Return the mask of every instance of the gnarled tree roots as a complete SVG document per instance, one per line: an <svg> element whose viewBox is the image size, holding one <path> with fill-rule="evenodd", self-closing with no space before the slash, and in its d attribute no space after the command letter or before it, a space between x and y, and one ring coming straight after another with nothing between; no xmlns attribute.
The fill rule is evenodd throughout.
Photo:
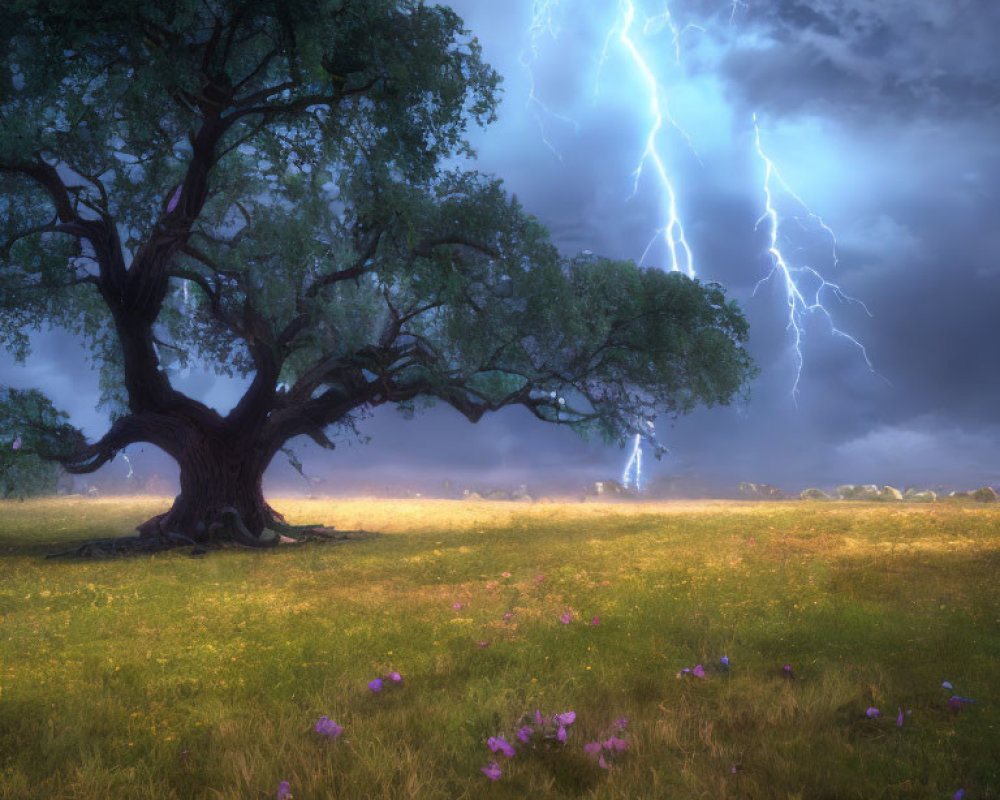
<svg viewBox="0 0 1000 800"><path fill-rule="evenodd" d="M48 554L46 558L73 556L85 558L107 558L124 555L155 553L190 545L192 557L203 555L210 549L216 549L231 544L259 548L273 547L282 544L294 544L306 542L335 542L369 537L373 535L364 531L341 531L319 525L288 525L279 513L269 508L272 516L268 527L263 528L259 535L254 535L248 528L238 510L232 506L223 506L197 524L197 538L167 528L169 512L158 515L137 526L139 536L93 539L63 550Z"/></svg>

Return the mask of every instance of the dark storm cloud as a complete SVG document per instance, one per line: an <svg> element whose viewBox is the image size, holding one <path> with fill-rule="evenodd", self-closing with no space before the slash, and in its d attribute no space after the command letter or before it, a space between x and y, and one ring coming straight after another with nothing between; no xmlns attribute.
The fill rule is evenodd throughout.
<svg viewBox="0 0 1000 800"><path fill-rule="evenodd" d="M990 2L900 2L848 2L819 0L808 4L789 2L749 4L742 33L732 37L720 71L730 83L733 99L770 113L847 113L863 119L893 114L911 118L944 114L996 115L999 93L995 76L1000 73L1000 53L994 44L1000 25L1000 5Z"/></svg>

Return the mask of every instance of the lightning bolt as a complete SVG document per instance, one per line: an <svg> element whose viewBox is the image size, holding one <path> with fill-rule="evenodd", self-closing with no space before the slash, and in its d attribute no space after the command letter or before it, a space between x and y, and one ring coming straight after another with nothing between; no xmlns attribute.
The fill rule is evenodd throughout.
<svg viewBox="0 0 1000 800"><path fill-rule="evenodd" d="M598 76L607 60L611 43L617 40L629 57L645 87L645 102L651 122L647 130L644 146L633 174L632 198L637 195L641 178L649 170L660 192L661 202L661 224L648 243L639 259L639 265L643 264L654 246L662 242L667 255L670 271L683 271L691 277L695 276L693 253L685 235L678 211L676 194L663 157L658 149L660 136L666 121L682 136L689 149L697 156L690 138L670 112L666 96L653 69L635 39L636 9L632 0L619 0L618 16L605 38L599 62ZM689 29L697 29L697 25L677 28L668 6L661 14L647 18L642 26L643 37L653 36L665 27L670 31L675 65L681 66L681 36ZM622 474L622 485L626 488L632 485L638 493L642 488L642 435L635 433L632 448Z"/></svg>
<svg viewBox="0 0 1000 800"><path fill-rule="evenodd" d="M640 266L658 241L664 244L670 270L684 272L693 278L695 274L692 251L686 239L677 206L677 197L659 148L660 135L665 123L669 123L683 138L689 149L694 150L690 137L673 118L659 80L636 42L634 30L636 26L636 9L632 0L621 0L618 4L618 16L606 36L599 61L599 76L608 57L611 44L617 40L631 60L644 86L645 105L651 121L647 130L643 149L633 172L633 198L638 194L640 181L648 171L659 189L661 200L661 223L639 258ZM643 36L656 35L664 26L670 31L675 63L679 66L681 62L680 38L685 31L698 26L677 27L668 8L662 14L647 18L642 26Z"/></svg>
<svg viewBox="0 0 1000 800"><path fill-rule="evenodd" d="M660 148L661 134L668 123L681 137L688 149L698 158L691 139L670 113L667 97L655 70L641 49L638 38L653 39L665 30L669 31L674 64L679 68L681 64L681 38L689 30L703 30L695 25L677 26L668 6L659 14L645 17L640 24L634 0L619 0L616 7L616 17L608 29L599 58L594 93L595 101L600 92L600 78L614 45L620 46L635 70L643 87L644 106L650 121L646 130L643 149L639 155L632 176L632 193L628 199L636 198L645 175L654 183L660 198L660 224L642 251L638 263L643 264L657 245L662 245L669 269L695 277L693 252L686 238L678 209L677 196ZM562 162L561 156L546 135L543 114L573 125L575 130L580 130L576 122L550 109L538 96L534 67L539 61L543 37L558 38L557 12L561 0L533 0L526 46L521 55L521 62L529 76L528 106L535 109L543 141ZM642 482L642 434L635 433L630 454L622 475L622 484L627 488L631 483L639 492Z"/></svg>
<svg viewBox="0 0 1000 800"><path fill-rule="evenodd" d="M685 235L675 190L664 155L665 135L670 128L701 164L691 138L670 112L667 89L670 78L682 69L682 39L687 32L706 30L696 24L679 25L666 3L657 14L648 14L633 0L617 0L614 19L607 27L599 57L594 99L600 95L601 77L614 49L622 55L634 72L634 82L642 87L640 105L648 121L643 144L633 169L631 200L639 194L640 184L654 187L660 201L659 224L637 260L643 265L654 250L664 256L665 268L696 277L692 248ZM771 271L759 281L754 291L771 278L783 281L788 307L788 328L792 333L795 368L792 396L796 403L804 364L803 345L806 318L814 314L823 314L833 334L847 340L860 352L868 368L876 374L864 344L835 325L825 302L831 295L839 301L858 304L870 315L863 302L845 294L839 285L826 279L814 266L791 264L778 243L785 240L783 225L790 220L806 231L817 232L830 239L833 268L838 264L836 234L788 185L763 149L756 114L753 119L755 149L765 168L763 184L765 208L755 227L767 226ZM528 105L534 107L545 144L562 159L546 136L542 114L570 123L579 131L577 123L549 109L538 96L535 71L546 36L555 41L559 34L557 19L561 0L533 0L528 42L522 53L522 63L531 78ZM642 434L636 433L632 442L629 457L622 474L622 485L642 488ZM716 13L734 24L737 14L749 8L748 0L728 0L725 9ZM802 212L784 219L780 214L774 198L779 195L793 202Z"/></svg>
<svg viewBox="0 0 1000 800"><path fill-rule="evenodd" d="M877 374L864 345L851 335L836 327L829 311L823 303L823 294L827 291L840 301L858 304L871 317L871 313L863 302L844 293L840 286L825 279L816 268L806 265L792 267L778 246L782 222L774 202L775 186L791 198L805 213L806 218L830 238L833 268L838 264L836 234L820 216L811 211L802 199L788 185L762 147L756 112L753 116L754 140L757 154L765 166L763 188L766 208L755 224L757 229L766 222L768 229L768 252L772 265L770 272L756 284L754 292L765 282L774 278L781 280L785 289L788 312L787 330L792 330L795 373L792 389L793 400L797 402L798 392L804 361L802 346L805 330L805 318L812 313L819 313L828 321L832 333L847 340L858 349L870 371ZM813 283L815 288L807 294L803 286L803 278ZM792 217L803 227L802 217Z"/></svg>
<svg viewBox="0 0 1000 800"><path fill-rule="evenodd" d="M573 119L551 109L538 97L535 67L540 58L543 38L548 37L554 40L558 38L559 30L555 20L555 12L560 0L533 0L526 47L520 53L520 63L525 68L529 81L529 90L526 105L532 110L539 127L541 140L561 163L564 158L549 138L546 131L544 119L549 116L573 127L575 133L579 133L579 123Z"/></svg>

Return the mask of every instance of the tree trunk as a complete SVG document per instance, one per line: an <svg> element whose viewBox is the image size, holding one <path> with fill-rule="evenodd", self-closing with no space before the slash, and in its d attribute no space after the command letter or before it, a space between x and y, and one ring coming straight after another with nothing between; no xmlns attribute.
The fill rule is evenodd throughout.
<svg viewBox="0 0 1000 800"><path fill-rule="evenodd" d="M181 491L170 510L147 521L136 528L143 537L156 537L168 533L181 535L200 543L229 540L248 545L265 547L277 544L280 539L272 526L280 525L284 519L263 500L262 476L273 455L256 443L253 435L230 437L206 436L184 448L179 457Z"/></svg>

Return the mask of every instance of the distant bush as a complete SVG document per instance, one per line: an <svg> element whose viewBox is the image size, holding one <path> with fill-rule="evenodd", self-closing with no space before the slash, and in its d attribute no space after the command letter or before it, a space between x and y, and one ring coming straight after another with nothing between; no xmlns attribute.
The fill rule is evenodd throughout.
<svg viewBox="0 0 1000 800"><path fill-rule="evenodd" d="M0 449L0 498L6 499L56 494L58 481L63 471L59 465L51 462L44 461L36 455L19 453Z"/></svg>

